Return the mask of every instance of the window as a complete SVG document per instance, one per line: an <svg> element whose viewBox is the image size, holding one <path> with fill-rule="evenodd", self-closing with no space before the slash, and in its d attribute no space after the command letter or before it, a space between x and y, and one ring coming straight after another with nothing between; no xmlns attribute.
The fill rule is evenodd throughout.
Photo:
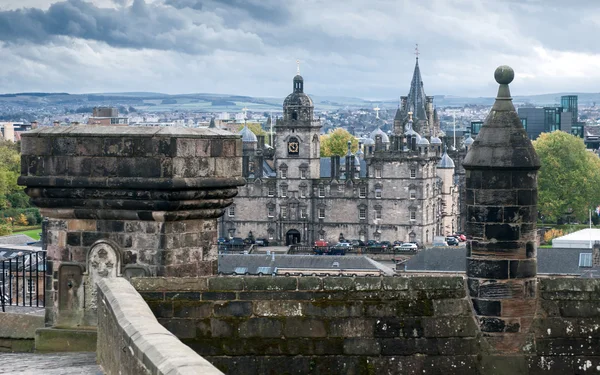
<svg viewBox="0 0 600 375"><path fill-rule="evenodd" d="M410 219L411 221L415 221L416 219L416 211L414 210L410 210Z"/></svg>
<svg viewBox="0 0 600 375"><path fill-rule="evenodd" d="M282 185L284 186L281 186L281 197L287 197L287 195L288 189L286 185Z"/></svg>
<svg viewBox="0 0 600 375"><path fill-rule="evenodd" d="M375 197L376 199L380 199L382 196L382 190L379 188L375 190Z"/></svg>
<svg viewBox="0 0 600 375"><path fill-rule="evenodd" d="M380 167L376 167L378 168L375 168L375 178L381 178L382 176L382 171Z"/></svg>
<svg viewBox="0 0 600 375"><path fill-rule="evenodd" d="M318 193L319 197L325 197L325 187L323 185L319 185L318 189Z"/></svg>
<svg viewBox="0 0 600 375"><path fill-rule="evenodd" d="M268 195L269 197L273 197L275 194L275 186L273 185L269 185L268 188Z"/></svg>
<svg viewBox="0 0 600 375"><path fill-rule="evenodd" d="M426 186L425 193L425 198L429 196L429 191L430 187L428 183Z"/></svg>
<svg viewBox="0 0 600 375"><path fill-rule="evenodd" d="M228 216L230 217L234 217L235 215L235 206L230 206L228 210Z"/></svg>
<svg viewBox="0 0 600 375"><path fill-rule="evenodd" d="M287 169L283 168L285 169L281 169L281 177L282 179L286 179L287 177Z"/></svg>
<svg viewBox="0 0 600 375"><path fill-rule="evenodd" d="M414 168L410 169L410 178L416 178L416 170L417 169Z"/></svg>
<svg viewBox="0 0 600 375"><path fill-rule="evenodd" d="M592 267L592 253L580 253L579 262L579 267Z"/></svg>
<svg viewBox="0 0 600 375"><path fill-rule="evenodd" d="M307 209L305 208L301 208L300 215L302 219L308 218L307 217Z"/></svg>
<svg viewBox="0 0 600 375"><path fill-rule="evenodd" d="M305 198L306 196L306 187L302 186L301 188L300 186L300 196L301 198Z"/></svg>
<svg viewBox="0 0 600 375"><path fill-rule="evenodd" d="M359 209L359 219L363 220L366 219L366 210L367 212L366 208L362 207L360 208Z"/></svg>
<svg viewBox="0 0 600 375"><path fill-rule="evenodd" d="M300 172L300 178L302 179L306 179L306 169L301 169Z"/></svg>
<svg viewBox="0 0 600 375"><path fill-rule="evenodd" d="M269 206L268 209L268 217L274 217L275 213L275 207L273 206Z"/></svg>
<svg viewBox="0 0 600 375"><path fill-rule="evenodd" d="M410 190L409 194L409 198L412 200L416 199L416 190Z"/></svg>
<svg viewBox="0 0 600 375"><path fill-rule="evenodd" d="M35 280L31 278L28 278L27 281L27 294L35 294L36 292L36 287Z"/></svg>
<svg viewBox="0 0 600 375"><path fill-rule="evenodd" d="M287 218L287 207L281 207L281 217L283 218Z"/></svg>
<svg viewBox="0 0 600 375"><path fill-rule="evenodd" d="M382 209L379 207L375 209L375 219L381 219L382 217Z"/></svg>
<svg viewBox="0 0 600 375"><path fill-rule="evenodd" d="M367 187L365 186L360 186L359 189L359 197L362 198L366 198L367 194Z"/></svg>
<svg viewBox="0 0 600 375"><path fill-rule="evenodd" d="M319 219L321 219L325 218L325 208L319 208L318 211L318 215Z"/></svg>

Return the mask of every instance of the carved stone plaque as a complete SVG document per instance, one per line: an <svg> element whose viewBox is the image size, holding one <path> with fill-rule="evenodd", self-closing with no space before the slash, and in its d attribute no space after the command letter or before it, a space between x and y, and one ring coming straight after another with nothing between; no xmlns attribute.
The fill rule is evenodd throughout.
<svg viewBox="0 0 600 375"><path fill-rule="evenodd" d="M102 242L93 246L90 250L88 256L88 274L86 300L86 308L91 308L95 309L97 304L96 300L97 296L96 285L99 280L103 278L114 278L119 276L120 262L119 252L108 243Z"/></svg>
<svg viewBox="0 0 600 375"><path fill-rule="evenodd" d="M75 310L80 308L80 301L79 290L82 284L83 274L83 270L82 265L63 263L59 269L59 289L58 287L59 310Z"/></svg>

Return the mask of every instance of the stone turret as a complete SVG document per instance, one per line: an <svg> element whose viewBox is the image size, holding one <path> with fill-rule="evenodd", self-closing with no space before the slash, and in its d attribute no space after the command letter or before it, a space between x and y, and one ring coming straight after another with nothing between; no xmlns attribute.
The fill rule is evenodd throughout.
<svg viewBox="0 0 600 375"><path fill-rule="evenodd" d="M481 330L493 349L502 352L519 352L525 344L536 309L536 271L537 171L540 167L540 162L513 105L508 85L514 78L514 71L509 66L501 66L495 70L495 79L500 85L496 100L477 138L471 146L463 164L466 171L466 194L467 216L466 231L468 236L467 267L468 286L473 308Z"/></svg>

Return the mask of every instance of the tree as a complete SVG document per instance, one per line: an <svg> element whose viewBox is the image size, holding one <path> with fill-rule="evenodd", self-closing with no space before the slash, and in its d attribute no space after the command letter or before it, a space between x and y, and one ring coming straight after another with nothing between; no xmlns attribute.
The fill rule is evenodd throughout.
<svg viewBox="0 0 600 375"><path fill-rule="evenodd" d="M28 225L28 221L26 216L22 213L16 217L16 218L14 222L17 225L22 226L26 226Z"/></svg>
<svg viewBox="0 0 600 375"><path fill-rule="evenodd" d="M555 131L551 133L542 133L533 144L541 162L541 166L538 177L538 210L552 222L567 216L570 216L584 222L588 217L588 210L592 207L597 207L600 202L600 158L592 152L587 151L582 139L561 131Z"/></svg>
<svg viewBox="0 0 600 375"><path fill-rule="evenodd" d="M352 142L351 150L354 154L358 149L358 140L351 134L343 128L338 128L329 134L321 135L320 140L320 153L322 157L328 157L334 155L343 156L347 154L347 145L348 141Z"/></svg>
<svg viewBox="0 0 600 375"><path fill-rule="evenodd" d="M248 128L256 135L266 135L268 134L264 131L259 123L247 123ZM238 132L242 130L244 126L245 125L242 125L238 127Z"/></svg>
<svg viewBox="0 0 600 375"><path fill-rule="evenodd" d="M20 174L20 158L19 145L13 143L8 141L2 141L0 144L0 209L10 207L10 203L7 198L8 195L24 190L22 189L24 188L17 185L17 179Z"/></svg>

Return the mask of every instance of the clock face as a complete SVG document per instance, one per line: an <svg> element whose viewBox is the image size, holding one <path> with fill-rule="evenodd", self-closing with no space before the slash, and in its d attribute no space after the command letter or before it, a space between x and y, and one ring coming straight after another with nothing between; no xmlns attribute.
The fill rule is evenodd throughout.
<svg viewBox="0 0 600 375"><path fill-rule="evenodd" d="M291 154L298 154L299 150L299 143L297 142L292 142L288 143L288 153Z"/></svg>

